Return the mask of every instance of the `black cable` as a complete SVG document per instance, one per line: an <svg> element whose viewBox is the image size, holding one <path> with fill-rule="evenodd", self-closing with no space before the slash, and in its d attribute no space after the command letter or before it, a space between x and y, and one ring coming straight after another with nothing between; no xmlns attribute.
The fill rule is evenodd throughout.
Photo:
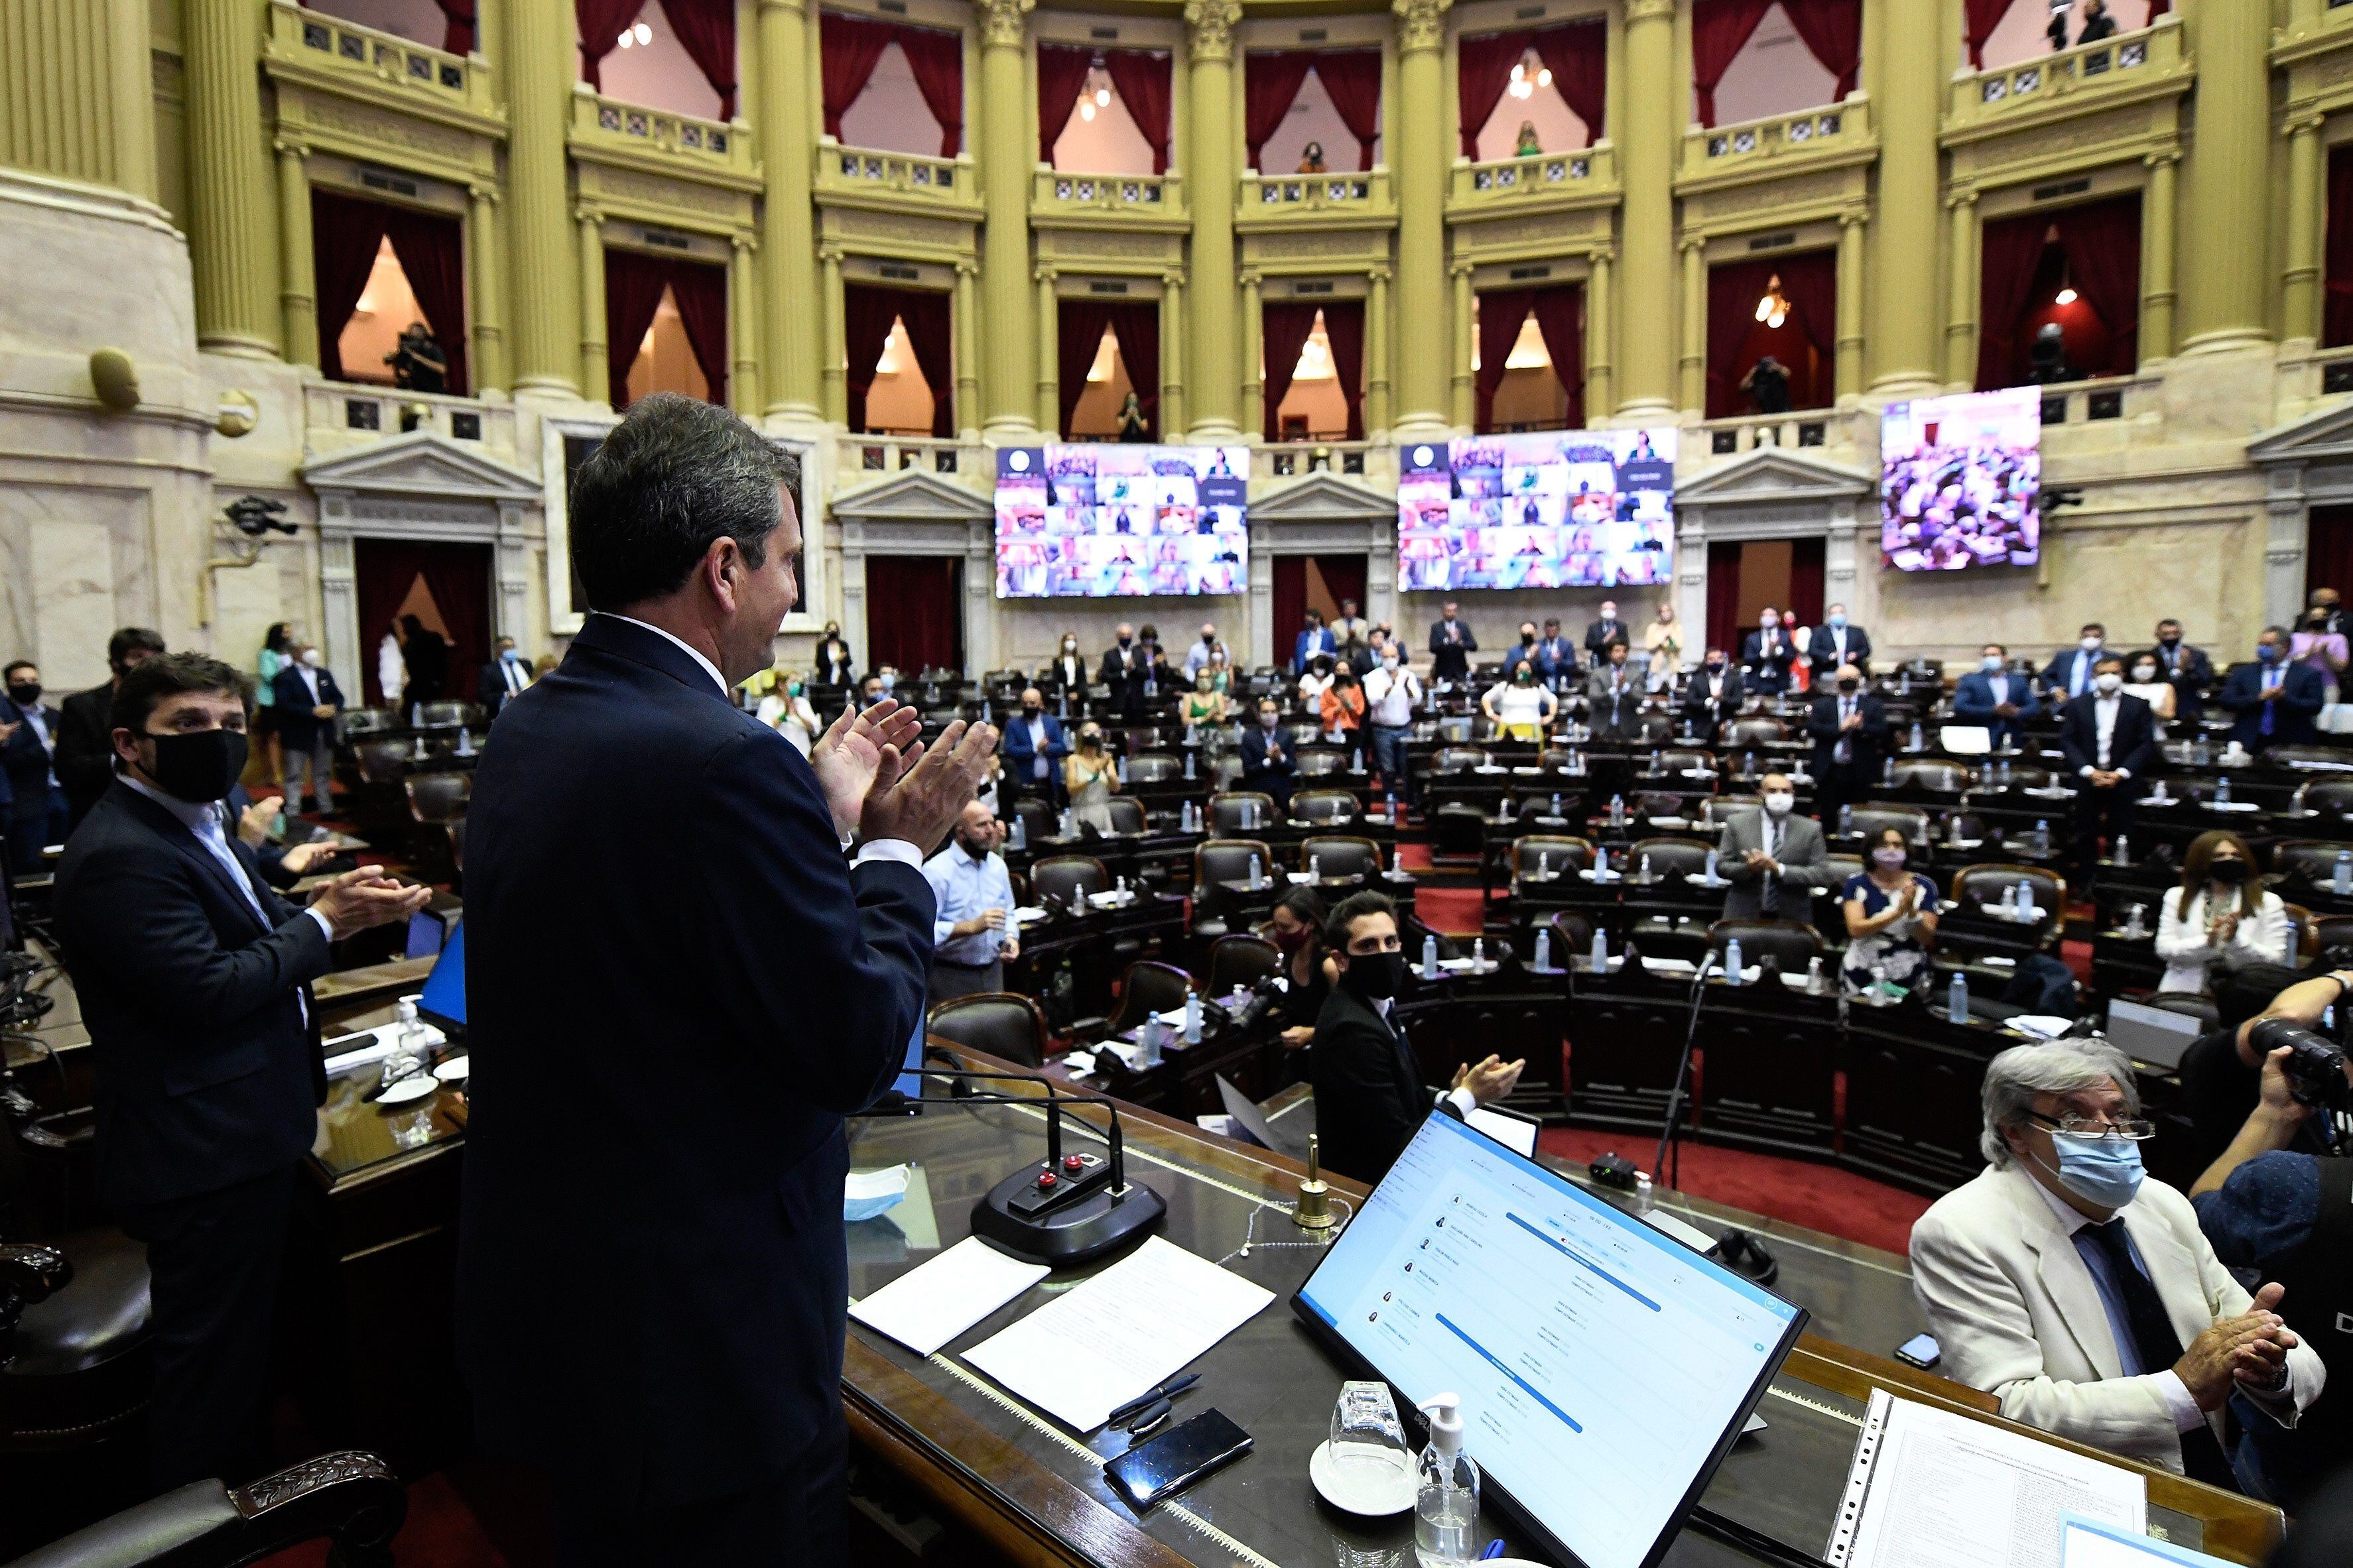
<svg viewBox="0 0 2353 1568"><path fill-rule="evenodd" d="M1690 1522L1703 1533L1765 1561L1788 1568L1831 1568L1821 1557L1791 1545L1703 1506L1694 1506Z"/></svg>

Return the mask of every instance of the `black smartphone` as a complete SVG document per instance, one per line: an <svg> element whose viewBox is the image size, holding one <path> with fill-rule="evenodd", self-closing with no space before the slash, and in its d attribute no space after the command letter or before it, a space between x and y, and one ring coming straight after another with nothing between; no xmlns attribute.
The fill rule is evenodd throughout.
<svg viewBox="0 0 2353 1568"><path fill-rule="evenodd" d="M1924 1370L1933 1368L1940 1359L1940 1348L1936 1341L1929 1334L1924 1332L1915 1336L1895 1349L1894 1355L1898 1361Z"/></svg>
<svg viewBox="0 0 2353 1568"><path fill-rule="evenodd" d="M1106 1478L1138 1512L1249 1452L1253 1439L1221 1413L1212 1408L1134 1448L1104 1465Z"/></svg>

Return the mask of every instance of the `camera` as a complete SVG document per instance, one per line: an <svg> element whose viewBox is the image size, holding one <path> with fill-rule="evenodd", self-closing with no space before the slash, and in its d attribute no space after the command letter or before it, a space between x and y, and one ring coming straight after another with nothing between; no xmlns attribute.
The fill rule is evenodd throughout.
<svg viewBox="0 0 2353 1568"><path fill-rule="evenodd" d="M2291 1053L2283 1065L2294 1098L2298 1103L2334 1113L2353 1110L2353 1084L2347 1079L2344 1050L2325 1037L2281 1018L2256 1021L2248 1037L2251 1047L2264 1057L2285 1046Z"/></svg>
<svg viewBox="0 0 2353 1568"><path fill-rule="evenodd" d="M1288 993L1288 981L1280 975L1264 975L1251 985L1250 999L1234 1016L1233 1025L1237 1033L1246 1035L1264 1021Z"/></svg>

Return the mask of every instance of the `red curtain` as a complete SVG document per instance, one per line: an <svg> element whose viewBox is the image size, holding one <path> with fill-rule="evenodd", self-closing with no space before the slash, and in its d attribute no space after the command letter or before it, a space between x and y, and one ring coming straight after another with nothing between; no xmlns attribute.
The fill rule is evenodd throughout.
<svg viewBox="0 0 2353 1568"><path fill-rule="evenodd" d="M1604 139L1607 100L1607 36L1605 23L1599 18L1537 31L1531 40L1543 65L1552 72L1554 89L1587 126L1589 143Z"/></svg>
<svg viewBox="0 0 2353 1568"><path fill-rule="evenodd" d="M926 105L942 128L940 157L954 158L960 151L963 129L963 47L960 34L937 29L902 26L895 29L895 37L909 62L911 71Z"/></svg>
<svg viewBox="0 0 2353 1568"><path fill-rule="evenodd" d="M2315 505L2308 508L2306 584L2306 595L2321 587L2338 588L2353 582L2353 507L2343 505Z"/></svg>
<svg viewBox="0 0 2353 1568"><path fill-rule="evenodd" d="M1057 353L1058 397L1061 432L1068 437L1076 405L1087 385L1086 377L1097 353L1103 333L1110 322L1110 302L1088 297L1059 300Z"/></svg>
<svg viewBox="0 0 2353 1568"><path fill-rule="evenodd" d="M1264 377L1264 436L1270 443L1280 439L1279 406L1293 383L1297 363L1312 331L1319 306L1312 301L1267 301L1262 307L1262 334Z"/></svg>
<svg viewBox="0 0 2353 1568"><path fill-rule="evenodd" d="M1700 122L1706 127L1715 124L1715 90L1740 49L1749 38L1774 0L1695 0L1691 22L1694 82Z"/></svg>
<svg viewBox="0 0 2353 1568"><path fill-rule="evenodd" d="M868 430L866 408L878 362L887 345L894 321L904 314L913 295L910 291L868 284L845 282L843 286L849 427L855 433Z"/></svg>
<svg viewBox="0 0 2353 1568"><path fill-rule="evenodd" d="M1825 365L1835 365L1837 315L1836 257L1833 251L1817 251L1788 257L1776 261L1774 270L1781 279L1783 294L1790 301L1792 321L1800 327ZM1810 405L1793 400L1793 408Z"/></svg>
<svg viewBox="0 0 2353 1568"><path fill-rule="evenodd" d="M2168 13L2170 8L2170 0L2151 0L2147 16L2147 22L2152 24L2160 16Z"/></svg>
<svg viewBox="0 0 2353 1568"><path fill-rule="evenodd" d="M1335 378L1347 408L1346 439L1364 439L1363 405L1363 360L1365 328L1365 304L1362 300L1329 301L1323 308L1326 335L1332 356ZM1357 595L1358 604L1364 603L1362 594Z"/></svg>
<svg viewBox="0 0 2353 1568"><path fill-rule="evenodd" d="M1139 400L1148 433L1157 438L1157 410L1160 387L1159 303L1155 300L1112 302L1106 306L1106 319L1117 339L1120 357Z"/></svg>
<svg viewBox="0 0 2353 1568"><path fill-rule="evenodd" d="M1482 293L1478 300L1478 334L1479 363L1475 375L1476 428L1482 433L1493 429L1493 402L1505 373L1507 359L1533 304L1534 290L1513 289Z"/></svg>
<svg viewBox="0 0 2353 1568"><path fill-rule="evenodd" d="M2019 325L2031 303L2036 273L2041 264L2052 219L2048 214L2031 214L1985 224L1981 234L1979 355L1977 384L1979 390L1993 390L2015 384L2014 366L2019 355Z"/></svg>
<svg viewBox="0 0 2353 1568"><path fill-rule="evenodd" d="M1729 661L1736 662L1741 655L1741 629L1738 624L1743 543L1716 540L1707 542L1707 569L1706 648L1724 650ZM1686 655L1701 650L1684 649Z"/></svg>
<svg viewBox="0 0 2353 1568"><path fill-rule="evenodd" d="M1787 612L1789 619L1796 624L1819 627L1824 609L1826 563L1826 542L1820 538L1794 540L1792 545Z"/></svg>
<svg viewBox="0 0 2353 1568"><path fill-rule="evenodd" d="M1377 49L1321 51L1314 56L1314 68L1343 122L1359 142L1359 171L1369 171L1374 167L1376 144L1379 132L1381 100L1381 53Z"/></svg>
<svg viewBox="0 0 2353 1568"><path fill-rule="evenodd" d="M869 554L865 561L869 656L875 667L886 664L911 674L931 668L955 669L962 668L961 630L962 560L958 558Z"/></svg>
<svg viewBox="0 0 2353 1568"><path fill-rule="evenodd" d="M2128 374L2137 367L2140 285L2140 197L2137 195L2063 209L2055 217L2073 282L2115 340L2108 365L2084 368L2088 374Z"/></svg>
<svg viewBox="0 0 2353 1568"><path fill-rule="evenodd" d="M734 0L662 0L664 11L683 48L720 97L719 118L723 121L734 118L738 83Z"/></svg>
<svg viewBox="0 0 2353 1568"><path fill-rule="evenodd" d="M387 205L385 209L385 231L430 329L447 361L447 386L449 393L462 395L469 391L463 251L459 219Z"/></svg>
<svg viewBox="0 0 2353 1568"><path fill-rule="evenodd" d="M635 251L608 248L605 252L605 269L609 405L617 412L628 403L628 375L670 280L664 260Z"/></svg>
<svg viewBox="0 0 2353 1568"><path fill-rule="evenodd" d="M1585 423L1582 395L1584 347L1584 329L1582 287L1571 285L1533 290L1530 301L1557 380L1568 397L1565 428L1582 428Z"/></svg>
<svg viewBox="0 0 2353 1568"><path fill-rule="evenodd" d="M1984 69L1983 48L2010 7L2013 0L1964 0L1965 37L1972 68Z"/></svg>
<svg viewBox="0 0 2353 1568"><path fill-rule="evenodd" d="M1316 57L1314 51L1293 50L1287 51L1251 51L1245 54L1245 136L1249 165L1265 174L1260 163L1264 144L1271 137L1293 105Z"/></svg>
<svg viewBox="0 0 2353 1568"><path fill-rule="evenodd" d="M949 295L941 291L906 290L901 297L900 312L917 364L933 394L934 404L932 432L934 437L951 437L955 432Z"/></svg>
<svg viewBox="0 0 2353 1568"><path fill-rule="evenodd" d="M1074 111L1095 53L1088 47L1042 44L1037 46L1037 75L1039 105L1039 162L1052 163L1054 145Z"/></svg>
<svg viewBox="0 0 2353 1568"><path fill-rule="evenodd" d="M591 86L601 89L601 60L617 47L620 31L635 20L644 5L644 0L574 0L581 58L581 79Z"/></svg>
<svg viewBox="0 0 2353 1568"><path fill-rule="evenodd" d="M1121 100L1153 151L1155 174L1166 173L1171 142L1172 63L1169 54L1137 50L1107 50L1103 53L1103 65Z"/></svg>
<svg viewBox="0 0 2353 1568"><path fill-rule="evenodd" d="M1458 96L1460 114L1461 156L1476 161L1478 157L1477 137L1508 88L1511 69L1530 47L1531 35L1524 31L1464 36L1459 42ZM1556 82L1561 79L1561 72L1555 67ZM1597 127L1593 133L1597 140L1600 133Z"/></svg>
<svg viewBox="0 0 2353 1568"><path fill-rule="evenodd" d="M722 266L673 259L662 262L668 270L670 288L691 348L707 383L708 401L724 406L729 369L726 269Z"/></svg>
<svg viewBox="0 0 2353 1568"><path fill-rule="evenodd" d="M420 574L438 612L449 643L453 679L450 696L458 696L489 657L491 548L487 545L413 542L365 538L355 541L354 574L357 587L362 670L343 672L347 678L356 676L370 705L381 704L385 698L376 677L376 650Z"/></svg>
<svg viewBox="0 0 2353 1568"><path fill-rule="evenodd" d="M839 139L841 134L841 116L865 88L881 57L897 32L892 25L829 11L820 11L821 86L824 132ZM592 3L608 3L612 0L579 0L584 7Z"/></svg>
<svg viewBox="0 0 2353 1568"><path fill-rule="evenodd" d="M1862 0L1781 0L1786 14L1816 60L1837 77L1836 97L1842 100L1858 86L1862 36Z"/></svg>
<svg viewBox="0 0 2353 1568"><path fill-rule="evenodd" d="M365 288L383 241L388 237L420 309L448 362L448 388L455 394L467 392L466 322L461 237L458 220L312 189L313 258L322 372L329 380L345 379L338 342Z"/></svg>
<svg viewBox="0 0 2353 1568"><path fill-rule="evenodd" d="M2334 347L2353 343L2353 149L2341 148L2332 153L2328 168L2326 214L2324 346Z"/></svg>
<svg viewBox="0 0 2353 1568"><path fill-rule="evenodd" d="M477 39L477 0L438 0L446 19L445 35L442 47L446 52L462 55L472 52Z"/></svg>
<svg viewBox="0 0 2353 1568"><path fill-rule="evenodd" d="M1707 416L1729 417L1743 407L1739 384L1757 356L1748 353L1751 332L1757 328L1756 307L1775 276L1782 276L1787 295L1788 268L1801 258L1788 257L1727 264L1711 268L1708 276ZM1809 401L1805 364L1790 363L1792 407L1805 406Z"/></svg>

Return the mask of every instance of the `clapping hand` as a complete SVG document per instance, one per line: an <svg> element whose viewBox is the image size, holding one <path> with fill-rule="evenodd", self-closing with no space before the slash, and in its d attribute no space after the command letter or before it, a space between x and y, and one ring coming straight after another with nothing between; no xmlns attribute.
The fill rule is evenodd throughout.
<svg viewBox="0 0 2353 1568"><path fill-rule="evenodd" d="M1525 1058L1505 1064L1497 1056L1491 1054L1474 1065L1458 1068L1449 1089L1466 1089L1477 1104L1485 1105L1506 1097L1515 1089L1525 1065Z"/></svg>
<svg viewBox="0 0 2353 1568"><path fill-rule="evenodd" d="M311 906L325 916L337 941L371 927L405 920L425 907L434 894L432 887L425 885L406 886L385 875L383 866L365 866L323 881L315 891Z"/></svg>
<svg viewBox="0 0 2353 1568"><path fill-rule="evenodd" d="M893 779L921 754L921 717L916 710L886 697L860 712L846 708L811 750L810 763L818 777L839 837L848 838L859 831L863 803L886 766Z"/></svg>
<svg viewBox="0 0 2353 1568"><path fill-rule="evenodd" d="M926 858L936 849L965 806L974 799L999 736L992 726L957 721L948 724L932 748L918 742L902 752L896 744L886 746L856 815L861 835L870 839L895 839L912 843Z"/></svg>

